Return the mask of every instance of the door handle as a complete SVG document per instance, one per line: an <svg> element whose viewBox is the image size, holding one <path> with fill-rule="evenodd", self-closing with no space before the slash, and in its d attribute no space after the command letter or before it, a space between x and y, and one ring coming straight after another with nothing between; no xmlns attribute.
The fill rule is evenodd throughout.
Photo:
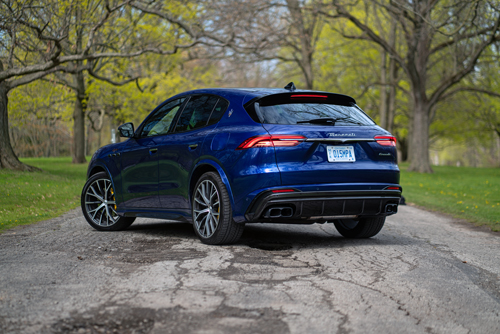
<svg viewBox="0 0 500 334"><path fill-rule="evenodd" d="M158 148L152 148L149 150L150 154L155 154L158 150Z"/></svg>
<svg viewBox="0 0 500 334"><path fill-rule="evenodd" d="M198 146L198 144L190 144L189 147L192 151L193 150L197 148Z"/></svg>

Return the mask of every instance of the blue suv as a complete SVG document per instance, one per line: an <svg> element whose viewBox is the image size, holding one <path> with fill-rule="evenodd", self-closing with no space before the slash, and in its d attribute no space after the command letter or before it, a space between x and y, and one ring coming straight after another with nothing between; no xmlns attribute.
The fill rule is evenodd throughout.
<svg viewBox="0 0 500 334"><path fill-rule="evenodd" d="M176 95L161 104L135 129L131 122L118 127L121 136L129 139L123 142L105 146L95 151L88 168L88 179L82 191L81 204L84 216L90 225L98 230L109 231L127 229L138 216L191 222L200 240L208 244L233 244L241 237L246 223L274 223L303 224L333 222L342 236L350 238L367 238L376 235L383 227L386 215L396 214L402 191L399 181L400 175L397 163L396 139L362 111L352 97L326 92L299 90L291 83L283 89L254 88L238 89L226 88L193 90Z"/></svg>

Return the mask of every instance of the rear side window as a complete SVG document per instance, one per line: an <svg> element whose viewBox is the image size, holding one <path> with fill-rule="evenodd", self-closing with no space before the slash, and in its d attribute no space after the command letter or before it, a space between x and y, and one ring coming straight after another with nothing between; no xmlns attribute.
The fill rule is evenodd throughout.
<svg viewBox="0 0 500 334"><path fill-rule="evenodd" d="M219 99L216 106L213 111L209 121L207 125L211 125L216 123L220 120L227 108L229 104L226 100L222 99Z"/></svg>
<svg viewBox="0 0 500 334"><path fill-rule="evenodd" d="M200 96L195 96L191 97L179 118L177 125L174 132L182 132L192 130L198 128L204 127L207 123L219 99L220 98L213 96L204 95Z"/></svg>
<svg viewBox="0 0 500 334"><path fill-rule="evenodd" d="M257 115L263 124L273 124L294 125L298 124L305 125L332 125L339 126L362 125L376 125L361 109L355 105L341 105L321 103L291 103L261 106L256 102L254 106Z"/></svg>

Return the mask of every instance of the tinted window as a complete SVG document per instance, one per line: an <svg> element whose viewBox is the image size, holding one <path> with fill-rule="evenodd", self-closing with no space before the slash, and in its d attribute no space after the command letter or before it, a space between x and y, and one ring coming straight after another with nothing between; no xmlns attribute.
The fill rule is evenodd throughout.
<svg viewBox="0 0 500 334"><path fill-rule="evenodd" d="M319 103L297 103L281 104L266 106L259 106L256 102L256 110L259 118L263 119L263 123L270 124L278 124L293 125L297 124L310 125L322 125L319 123L302 123L305 121L323 118L335 119L335 126L356 125L374 125L375 123L355 105L348 106L342 105Z"/></svg>
<svg viewBox="0 0 500 334"><path fill-rule="evenodd" d="M204 95L202 96L195 96L191 97L178 120L175 132L180 132L187 131L205 126L218 100L218 97Z"/></svg>
<svg viewBox="0 0 500 334"><path fill-rule="evenodd" d="M229 104L226 100L222 99L219 99L219 100L215 108L214 108L209 120L208 125L211 125L217 123L223 115L227 108Z"/></svg>
<svg viewBox="0 0 500 334"><path fill-rule="evenodd" d="M140 136L142 137L149 136L147 137L165 134L167 133L174 118L178 110L179 110L186 98L182 98L170 102L166 104L156 111L147 121L147 122L142 129Z"/></svg>

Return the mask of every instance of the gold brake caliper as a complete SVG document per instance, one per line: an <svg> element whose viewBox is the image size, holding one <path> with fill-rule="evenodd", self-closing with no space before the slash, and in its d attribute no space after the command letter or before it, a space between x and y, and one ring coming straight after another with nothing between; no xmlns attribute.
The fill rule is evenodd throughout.
<svg viewBox="0 0 500 334"><path fill-rule="evenodd" d="M110 189L112 197L112 200L115 201L114 192L113 188L111 187ZM114 205L114 209L116 210L117 209L116 202Z"/></svg>

